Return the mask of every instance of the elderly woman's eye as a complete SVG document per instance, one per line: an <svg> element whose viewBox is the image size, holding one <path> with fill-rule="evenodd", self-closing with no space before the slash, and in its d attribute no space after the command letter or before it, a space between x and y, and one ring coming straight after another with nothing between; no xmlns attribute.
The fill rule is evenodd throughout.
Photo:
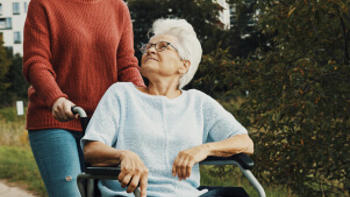
<svg viewBox="0 0 350 197"><path fill-rule="evenodd" d="M161 49L166 49L168 45L166 42L162 42L158 44L158 48Z"/></svg>
<svg viewBox="0 0 350 197"><path fill-rule="evenodd" d="M145 45L145 49L147 50L151 48L153 46L149 43Z"/></svg>

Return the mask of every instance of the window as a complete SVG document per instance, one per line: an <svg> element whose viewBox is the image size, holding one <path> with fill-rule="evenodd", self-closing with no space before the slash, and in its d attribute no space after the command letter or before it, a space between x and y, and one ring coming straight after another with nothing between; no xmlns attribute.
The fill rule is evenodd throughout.
<svg viewBox="0 0 350 197"><path fill-rule="evenodd" d="M12 29L12 19L10 18L0 18L0 30L5 30Z"/></svg>
<svg viewBox="0 0 350 197"><path fill-rule="evenodd" d="M13 15L19 15L20 13L20 4L17 2L15 2L11 5L13 5Z"/></svg>
<svg viewBox="0 0 350 197"><path fill-rule="evenodd" d="M8 52L8 54L13 54L13 47L11 46L5 46L5 48Z"/></svg>
<svg viewBox="0 0 350 197"><path fill-rule="evenodd" d="M26 2L24 2L24 13L27 13L28 5L28 3Z"/></svg>
<svg viewBox="0 0 350 197"><path fill-rule="evenodd" d="M19 31L15 32L14 33L14 42L15 44L19 44L23 41L20 40L22 40L21 36L21 32L17 32Z"/></svg>

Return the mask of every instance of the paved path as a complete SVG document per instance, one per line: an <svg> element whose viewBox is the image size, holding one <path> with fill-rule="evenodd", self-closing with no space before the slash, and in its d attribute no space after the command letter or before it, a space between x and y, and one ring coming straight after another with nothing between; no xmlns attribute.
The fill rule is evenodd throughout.
<svg viewBox="0 0 350 197"><path fill-rule="evenodd" d="M38 197L18 187L12 186L11 186L4 181L2 180L0 180L0 197Z"/></svg>

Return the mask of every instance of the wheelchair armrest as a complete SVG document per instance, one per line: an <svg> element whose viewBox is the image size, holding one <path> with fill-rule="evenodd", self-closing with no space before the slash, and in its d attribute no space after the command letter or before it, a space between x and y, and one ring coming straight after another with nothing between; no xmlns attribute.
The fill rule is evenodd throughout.
<svg viewBox="0 0 350 197"><path fill-rule="evenodd" d="M220 157L210 156L206 159L204 161L200 162L200 164L207 165L212 165L210 164L217 165L221 165L232 164L232 162L237 162L242 168L247 169L252 169L254 165L254 162L247 154L241 153L228 157Z"/></svg>
<svg viewBox="0 0 350 197"><path fill-rule="evenodd" d="M260 197L266 197L265 192L263 188L255 177L250 170L254 165L253 161L247 154L242 153L227 157L215 157L211 156L206 159L199 164L202 165L230 165L235 164L240 166L242 172L257 191ZM120 172L120 166L108 167L103 167L87 166L85 169L85 173L80 174L78 177L78 185L84 179L112 179L116 180ZM83 191L82 189L79 190Z"/></svg>
<svg viewBox="0 0 350 197"><path fill-rule="evenodd" d="M86 173L99 176L113 176L117 177L117 176L120 172L120 166L108 166L104 167L96 166L87 166L85 169L85 173Z"/></svg>
<svg viewBox="0 0 350 197"><path fill-rule="evenodd" d="M242 153L227 157L217 157L211 156L204 160L204 161L200 162L201 165L214 165L219 164L217 165L224 164L232 164L232 162L236 162L240 164L244 169L252 169L254 165L254 163L252 159L246 154ZM111 166L103 167L91 166L87 166L85 169L85 173L96 175L109 176L109 175L114 176L118 175L120 172L120 166Z"/></svg>

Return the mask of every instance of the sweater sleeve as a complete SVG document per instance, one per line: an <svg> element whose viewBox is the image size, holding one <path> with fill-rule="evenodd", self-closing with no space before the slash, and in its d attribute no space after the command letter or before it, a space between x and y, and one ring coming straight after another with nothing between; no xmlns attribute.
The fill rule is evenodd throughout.
<svg viewBox="0 0 350 197"><path fill-rule="evenodd" d="M116 142L119 130L119 126L121 114L121 105L119 99L117 95L120 91L118 89L118 84L111 85L103 96L100 101L86 129L86 132L84 136L81 141L81 145L83 149L85 141L98 141L110 146L115 142Z"/></svg>
<svg viewBox="0 0 350 197"><path fill-rule="evenodd" d="M23 58L23 73L26 78L34 88L36 92L42 99L48 107L51 107L56 99L60 97L69 97L62 92L56 81L56 74L51 61L52 56L50 48L50 39L48 18L46 13L45 7L37 0L32 0L29 5L28 10L27 17L25 22L24 31Z"/></svg>
<svg viewBox="0 0 350 197"><path fill-rule="evenodd" d="M212 142L221 141L235 135L244 134L248 134L247 130L237 121L233 115L223 108L224 107L215 100L207 95L204 95L203 109L204 125L204 143L208 142Z"/></svg>
<svg viewBox="0 0 350 197"><path fill-rule="evenodd" d="M122 34L117 53L118 75L118 81L133 82L137 86L145 86L143 80L139 71L138 61L134 54L134 42L133 29L130 14L127 5L124 3L122 3L122 10L121 8L123 19L123 30Z"/></svg>

